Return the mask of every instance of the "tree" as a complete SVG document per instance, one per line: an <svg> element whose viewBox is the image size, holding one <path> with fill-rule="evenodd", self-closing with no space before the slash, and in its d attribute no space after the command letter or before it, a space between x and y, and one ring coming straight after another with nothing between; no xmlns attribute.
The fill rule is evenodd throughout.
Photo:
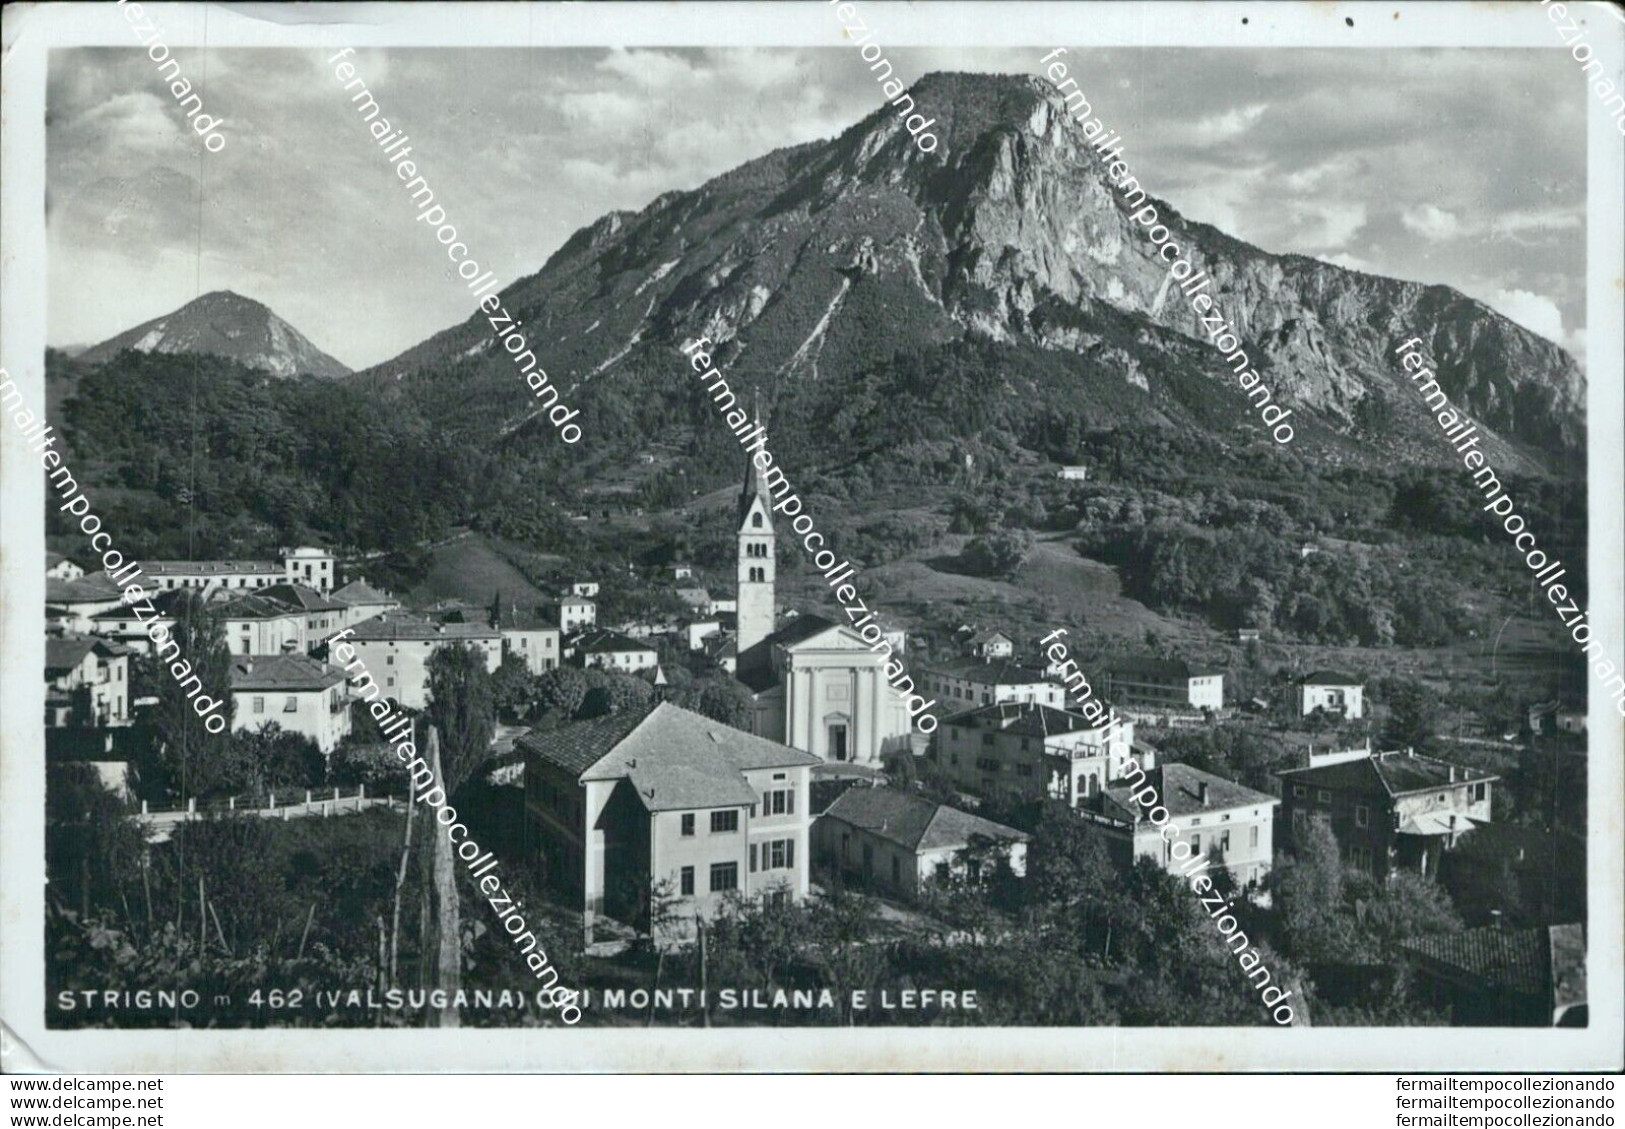
<svg viewBox="0 0 1625 1129"><path fill-rule="evenodd" d="M1386 680L1384 688L1389 714L1383 727L1381 740L1385 746L1395 748L1409 747L1419 752L1429 751L1434 745L1439 722L1439 709L1436 695L1421 685L1408 681Z"/></svg>
<svg viewBox="0 0 1625 1129"><path fill-rule="evenodd" d="M506 655L498 669L492 677L492 692L494 705L500 716L523 717L531 705L535 689L535 683L525 660L519 654L511 653Z"/></svg>
<svg viewBox="0 0 1625 1129"><path fill-rule="evenodd" d="M1027 880L1028 897L1035 904L1070 905L1116 882L1117 876L1101 838L1061 800L1045 802L1030 847Z"/></svg>
<svg viewBox="0 0 1625 1129"><path fill-rule="evenodd" d="M427 662L429 703L426 712L427 721L439 732L443 775L439 781L449 797L475 773L486 756L494 735L495 717L491 680L483 652L462 644L437 648Z"/></svg>
<svg viewBox="0 0 1625 1129"><path fill-rule="evenodd" d="M1272 870L1270 881L1279 905L1283 931L1290 955L1300 962L1349 959L1353 954L1345 906L1345 873L1336 841L1327 820L1312 817L1294 836L1295 847L1291 861Z"/></svg>
<svg viewBox="0 0 1625 1129"><path fill-rule="evenodd" d="M1003 578L1012 577L1028 559L1036 547L1036 539L1029 530L1003 527L972 539L964 549L964 557L969 567L979 575Z"/></svg>
<svg viewBox="0 0 1625 1129"><path fill-rule="evenodd" d="M197 785L210 783L208 767L230 757L231 703L230 680L231 660L220 621L208 609L201 594L189 591L175 604L175 622L168 635L173 644L159 645L147 662L153 667L146 677L156 688L158 703L152 718L162 748L161 763L168 791L179 796L195 796L206 790ZM196 707L206 699L223 705L207 711L226 720L225 729L218 733L210 733ZM190 685L194 675L202 689L190 697L182 683Z"/></svg>
<svg viewBox="0 0 1625 1129"><path fill-rule="evenodd" d="M561 719L570 719L581 706L588 687L586 676L582 670L573 666L561 666L545 672L534 680L534 697L538 709L545 713L550 713Z"/></svg>
<svg viewBox="0 0 1625 1129"><path fill-rule="evenodd" d="M586 719L619 712L645 709L654 703L653 687L647 682L633 676L595 668L585 670L587 691L575 715L577 719Z"/></svg>
<svg viewBox="0 0 1625 1129"><path fill-rule="evenodd" d="M318 786L324 781L326 765L325 759L314 741L300 734L284 731L276 721L267 721L256 730L239 732L233 735L232 740L242 761L246 761L249 791L281 791L292 788L306 788Z"/></svg>

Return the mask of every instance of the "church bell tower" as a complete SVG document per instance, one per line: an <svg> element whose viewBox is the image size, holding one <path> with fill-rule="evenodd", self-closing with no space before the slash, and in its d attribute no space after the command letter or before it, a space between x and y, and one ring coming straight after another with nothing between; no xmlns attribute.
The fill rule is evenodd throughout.
<svg viewBox="0 0 1625 1129"><path fill-rule="evenodd" d="M747 451L746 475L738 506L737 607L737 650L741 654L773 632L775 628L775 549L776 539L771 517L771 496L762 470Z"/></svg>

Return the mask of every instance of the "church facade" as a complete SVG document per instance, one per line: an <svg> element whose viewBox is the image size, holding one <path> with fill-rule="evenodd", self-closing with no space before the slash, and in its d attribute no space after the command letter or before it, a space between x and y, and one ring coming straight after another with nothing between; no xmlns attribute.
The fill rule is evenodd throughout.
<svg viewBox="0 0 1625 1129"><path fill-rule="evenodd" d="M878 766L883 753L911 747L911 719L903 696L886 680L885 657L871 649L856 630L818 615L801 614L779 629L776 622L776 535L772 520L771 499L761 469L750 463L738 508L738 661L735 676L752 692L752 733L814 755L826 762Z"/></svg>

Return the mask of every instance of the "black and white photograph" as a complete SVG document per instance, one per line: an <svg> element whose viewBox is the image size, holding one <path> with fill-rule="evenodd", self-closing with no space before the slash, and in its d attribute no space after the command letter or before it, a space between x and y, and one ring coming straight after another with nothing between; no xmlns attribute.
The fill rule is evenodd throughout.
<svg viewBox="0 0 1625 1129"><path fill-rule="evenodd" d="M6 1074L493 1072L1619 1072L1622 1062L1625 631L1621 508L1625 15L1611 4L839 3L197 5L117 2L6 7L0 227L0 645L0 1010ZM1413 1098L1399 1125L1470 1125ZM1612 1124L1583 1093L1557 1125Z"/></svg>

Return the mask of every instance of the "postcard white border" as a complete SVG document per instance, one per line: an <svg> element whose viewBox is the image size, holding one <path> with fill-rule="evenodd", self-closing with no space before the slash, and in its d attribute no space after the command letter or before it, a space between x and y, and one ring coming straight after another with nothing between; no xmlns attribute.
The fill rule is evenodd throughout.
<svg viewBox="0 0 1625 1129"><path fill-rule="evenodd" d="M8 723L0 736L0 1018L22 1044L5 1057L5 1070L23 1069L32 1054L48 1069L83 1072L762 1071L1584 1071L1620 1069L1625 1051L1622 828L1625 824L1625 721L1595 694L1591 713L1588 968L1591 1026L1584 1030L1436 1028L904 1028L864 1029L598 1030L594 1029L49 1031L44 1027L43 926L43 732L31 723L43 713L43 477L11 426L0 426L0 714ZM1539 5L1439 3L889 3L855 0L889 46L1334 48L1509 47L1565 50ZM345 46L839 46L841 29L824 4L678 2L612 5L480 4L145 5L172 45L330 48ZM45 340L44 121L47 50L95 44L136 49L117 6L109 3L4 7L0 160L0 362L41 410ZM1614 656L1625 656L1625 517L1619 494L1625 421L1621 288L1625 286L1625 141L1588 94L1588 339L1591 620ZM1625 23L1603 4L1571 3L1608 75L1625 88Z"/></svg>

